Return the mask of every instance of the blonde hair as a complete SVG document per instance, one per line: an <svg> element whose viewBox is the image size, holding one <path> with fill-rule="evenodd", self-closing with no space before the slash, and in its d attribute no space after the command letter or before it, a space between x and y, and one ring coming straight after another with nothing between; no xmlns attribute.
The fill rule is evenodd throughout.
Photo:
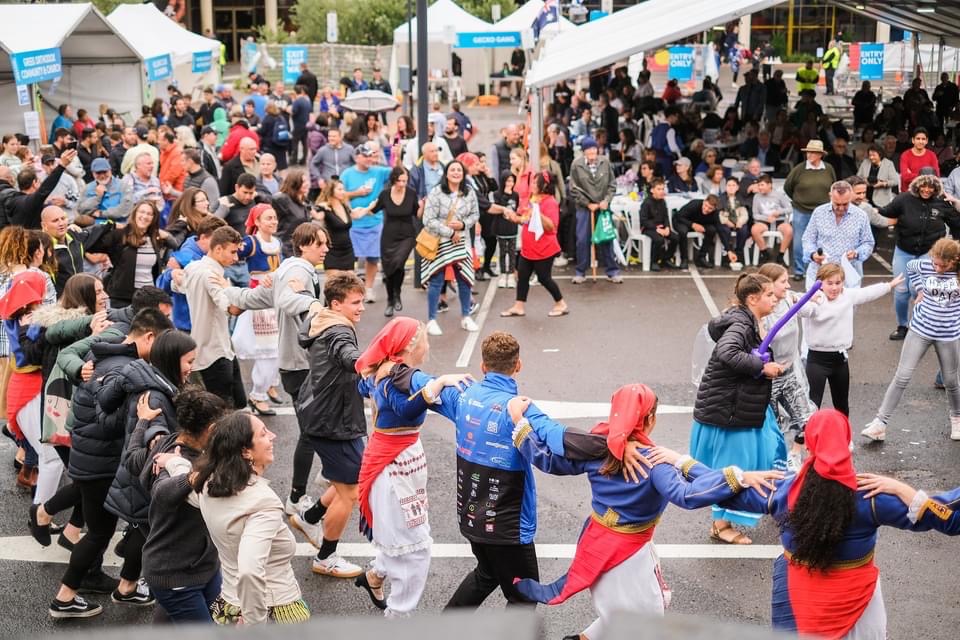
<svg viewBox="0 0 960 640"><path fill-rule="evenodd" d="M930 256L937 258L949 264L948 270L957 271L960 264L960 241L954 240L946 237L938 240L932 247L929 252ZM957 276L959 282L960 280L960 271Z"/></svg>
<svg viewBox="0 0 960 640"><path fill-rule="evenodd" d="M845 279L845 275L842 266L836 263L827 263L820 266L816 275L816 280L825 281L834 277L839 276L842 283Z"/></svg>

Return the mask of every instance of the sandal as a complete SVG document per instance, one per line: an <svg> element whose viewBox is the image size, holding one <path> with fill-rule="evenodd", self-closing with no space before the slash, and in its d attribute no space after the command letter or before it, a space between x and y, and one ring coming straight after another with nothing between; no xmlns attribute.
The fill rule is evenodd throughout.
<svg viewBox="0 0 960 640"><path fill-rule="evenodd" d="M363 588L367 591L372 602L378 609L385 610L387 606L383 590L383 584L376 588L371 586L368 580L366 571L355 579L355 586ZM376 592L379 592L379 598L378 596Z"/></svg>
<svg viewBox="0 0 960 640"><path fill-rule="evenodd" d="M711 529L710 539L727 544L746 545L752 544L752 540L742 533L733 528L731 524L727 524L724 528L718 528L714 525ZM722 534L727 531L731 531L735 535L724 537Z"/></svg>
<svg viewBox="0 0 960 640"><path fill-rule="evenodd" d="M548 312L547 316L552 318L564 316L569 314L569 308L565 308L561 310L558 309L554 309Z"/></svg>
<svg viewBox="0 0 960 640"><path fill-rule="evenodd" d="M513 310L514 309L509 309L500 313L500 317L505 317L503 318L512 317L525 317L526 313Z"/></svg>

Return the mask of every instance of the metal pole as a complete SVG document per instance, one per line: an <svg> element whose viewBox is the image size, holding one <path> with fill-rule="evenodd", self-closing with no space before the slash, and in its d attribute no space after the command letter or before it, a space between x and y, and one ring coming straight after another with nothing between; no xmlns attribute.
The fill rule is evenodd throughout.
<svg viewBox="0 0 960 640"><path fill-rule="evenodd" d="M408 69L408 78L411 88L413 79L412 73L413 69L413 46L412 23L412 4L413 0L407 0L406 4L407 12L407 32L408 40L407 47ZM405 96L407 111L407 115L412 118L413 116L412 91L405 91Z"/></svg>
<svg viewBox="0 0 960 640"><path fill-rule="evenodd" d="M427 141L428 97L430 67L428 57L427 0L417 0L417 120L418 142L421 148Z"/></svg>

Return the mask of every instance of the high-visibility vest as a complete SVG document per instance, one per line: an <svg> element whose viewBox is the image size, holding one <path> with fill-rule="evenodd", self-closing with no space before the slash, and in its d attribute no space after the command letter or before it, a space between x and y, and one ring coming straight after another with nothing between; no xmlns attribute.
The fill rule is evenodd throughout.
<svg viewBox="0 0 960 640"><path fill-rule="evenodd" d="M822 63L825 69L837 69L841 57L841 53L838 47L834 46L827 50L822 60Z"/></svg>

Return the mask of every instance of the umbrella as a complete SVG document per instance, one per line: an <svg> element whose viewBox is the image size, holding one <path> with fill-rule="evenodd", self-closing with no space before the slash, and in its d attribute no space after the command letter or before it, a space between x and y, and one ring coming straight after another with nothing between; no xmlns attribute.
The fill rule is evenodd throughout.
<svg viewBox="0 0 960 640"><path fill-rule="evenodd" d="M381 91L373 90L364 90L351 93L348 97L341 101L340 107L346 110L357 112L376 113L390 111L396 108L399 104L397 100L391 95Z"/></svg>

